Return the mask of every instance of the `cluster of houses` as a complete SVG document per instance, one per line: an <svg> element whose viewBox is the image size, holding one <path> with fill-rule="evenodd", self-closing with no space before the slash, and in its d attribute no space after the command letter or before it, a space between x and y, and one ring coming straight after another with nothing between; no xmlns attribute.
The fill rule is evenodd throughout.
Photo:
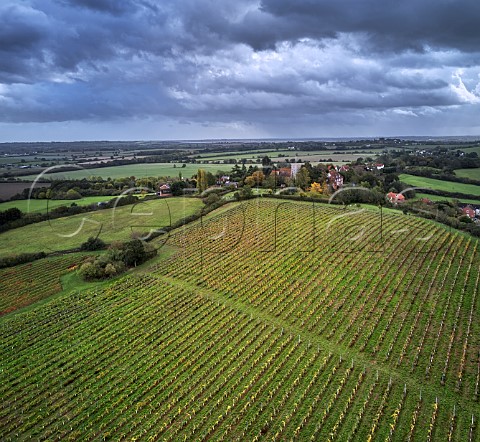
<svg viewBox="0 0 480 442"><path fill-rule="evenodd" d="M470 219L475 220L480 220L480 208L475 208L470 205L468 205L462 208L462 214L469 217Z"/></svg>

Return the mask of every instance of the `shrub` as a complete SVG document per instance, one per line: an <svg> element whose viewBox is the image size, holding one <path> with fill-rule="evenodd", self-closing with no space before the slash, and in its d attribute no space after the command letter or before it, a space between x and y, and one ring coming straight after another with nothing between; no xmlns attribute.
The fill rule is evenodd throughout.
<svg viewBox="0 0 480 442"><path fill-rule="evenodd" d="M80 247L81 250L87 251L91 251L100 250L104 249L106 245L104 241L97 237L97 238L93 237L89 237L86 242L82 243Z"/></svg>

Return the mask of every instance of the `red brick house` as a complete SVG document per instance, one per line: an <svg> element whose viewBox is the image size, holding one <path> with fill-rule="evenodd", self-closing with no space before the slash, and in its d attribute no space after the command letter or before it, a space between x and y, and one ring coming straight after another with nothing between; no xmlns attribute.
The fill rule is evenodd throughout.
<svg viewBox="0 0 480 442"><path fill-rule="evenodd" d="M344 180L343 176L333 168L331 169L330 169L327 175L327 179L328 183L332 188L332 189L336 191L337 190L343 186Z"/></svg>
<svg viewBox="0 0 480 442"><path fill-rule="evenodd" d="M467 206L462 209L463 216L464 215L465 215L469 217L470 219L474 219L476 214L474 209L470 206Z"/></svg>
<svg viewBox="0 0 480 442"><path fill-rule="evenodd" d="M157 194L159 196L167 197L165 196L172 196L172 192L169 184L164 184L160 186Z"/></svg>
<svg viewBox="0 0 480 442"><path fill-rule="evenodd" d="M403 194L399 193L399 194L392 192L391 192L387 194L387 199L388 199L390 203L395 204L402 203L405 201L405 197Z"/></svg>

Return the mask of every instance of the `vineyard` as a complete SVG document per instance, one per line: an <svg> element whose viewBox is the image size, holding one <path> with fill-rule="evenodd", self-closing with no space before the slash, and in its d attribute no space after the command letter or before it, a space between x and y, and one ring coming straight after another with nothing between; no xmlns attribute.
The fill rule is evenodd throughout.
<svg viewBox="0 0 480 442"><path fill-rule="evenodd" d="M75 254L48 258L25 264L9 268L0 269L0 316L48 297L62 290L62 286L59 278L66 273L75 270L80 263L84 260L87 255L80 253Z"/></svg>
<svg viewBox="0 0 480 442"><path fill-rule="evenodd" d="M0 434L3 440L33 439L38 440L225 440L413 441L419 440L480 441L479 383L480 379L480 253L477 240L416 217L368 210L259 199L236 205L157 240L158 248L166 243L177 248L177 253L141 272L134 273L101 288L71 293L16 315L0 317Z"/></svg>

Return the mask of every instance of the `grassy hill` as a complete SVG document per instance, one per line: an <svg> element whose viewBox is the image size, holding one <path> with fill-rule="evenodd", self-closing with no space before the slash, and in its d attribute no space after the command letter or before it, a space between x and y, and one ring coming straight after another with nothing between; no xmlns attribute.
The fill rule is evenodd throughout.
<svg viewBox="0 0 480 442"><path fill-rule="evenodd" d="M358 441L413 440L478 440L480 355L479 279L480 253L477 240L412 216L367 210L351 210L305 203L255 200L213 213L204 221L177 230L166 242L178 252L140 272L94 290L75 291L27 311L0 317L0 356L3 378L0 387L0 432L4 440L33 439L89 440L319 440Z"/></svg>
<svg viewBox="0 0 480 442"><path fill-rule="evenodd" d="M413 187L418 187L425 188L447 192L456 192L471 195L476 195L480 196L480 186L440 180L417 176L405 174L400 174L399 176L400 180Z"/></svg>
<svg viewBox="0 0 480 442"><path fill-rule="evenodd" d="M480 180L480 169L478 168L474 168L472 169L459 169L455 170L455 174L459 177L465 178L469 178L475 180Z"/></svg>
<svg viewBox="0 0 480 442"><path fill-rule="evenodd" d="M0 211L2 211L15 207L22 211L24 213L45 213L59 206L65 206L69 207L73 203L79 206L83 206L109 201L115 197L101 196L93 196L91 197L85 197L75 200L43 200L39 199L21 200L8 201L0 203Z"/></svg>
<svg viewBox="0 0 480 442"><path fill-rule="evenodd" d="M55 219L26 226L19 229L14 229L0 234L0 256L30 252L63 250L77 247L91 236L98 236L106 242L129 239L132 232L145 233L155 229L167 226L198 211L204 205L199 198L190 198L176 197L162 200L153 200L111 209L107 209L78 215Z"/></svg>

